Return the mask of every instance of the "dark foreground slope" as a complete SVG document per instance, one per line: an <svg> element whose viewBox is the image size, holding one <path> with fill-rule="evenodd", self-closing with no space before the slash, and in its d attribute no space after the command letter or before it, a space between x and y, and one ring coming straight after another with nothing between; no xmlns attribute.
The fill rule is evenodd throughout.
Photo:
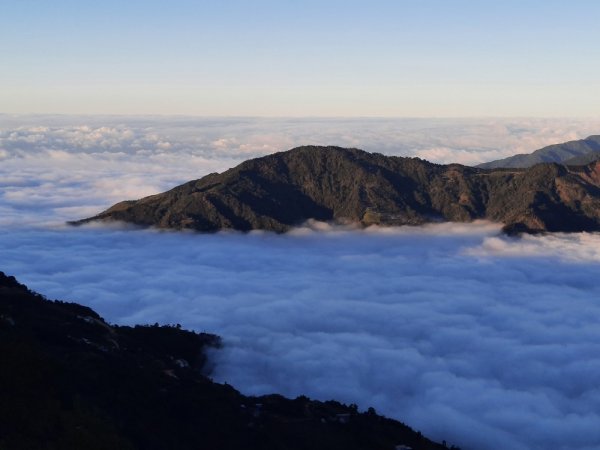
<svg viewBox="0 0 600 450"><path fill-rule="evenodd" d="M219 338L213 335L188 332L175 327L144 326L128 327L110 326L89 308L75 304L47 300L0 272L0 450L48 450L211 449L306 449L372 449L393 450L398 445L427 450L440 450L444 447L430 441L401 423L370 413L358 413L356 408L335 402L316 402L304 397L291 400L275 395L260 397L245 397L229 386L217 384L201 374L205 362L204 349L208 346L219 346Z"/></svg>
<svg viewBox="0 0 600 450"><path fill-rule="evenodd" d="M519 154L502 159L484 163L476 167L489 169L506 168L528 168L540 163L547 163L576 164L581 160L580 165L595 160L590 154L600 152L600 135L593 135L584 139L565 142L544 147L529 154Z"/></svg>
<svg viewBox="0 0 600 450"><path fill-rule="evenodd" d="M309 219L358 222L364 225L416 225L434 221L468 222L477 219L487 219L503 223L507 231L591 231L600 229L600 163L582 167L567 167L555 164L541 164L526 170L486 170L458 165L437 165L415 158L392 157L336 147L301 147L295 149L247 161L221 174L211 174L200 179L186 183L167 192L138 200L121 202L100 214L74 223L80 224L92 221L123 221L143 226L204 231L227 229L245 230L260 229L282 232Z"/></svg>

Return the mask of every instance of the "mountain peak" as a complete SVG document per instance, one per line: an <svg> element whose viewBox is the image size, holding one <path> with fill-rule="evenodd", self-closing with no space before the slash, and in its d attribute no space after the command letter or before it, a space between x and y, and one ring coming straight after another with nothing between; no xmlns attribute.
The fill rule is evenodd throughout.
<svg viewBox="0 0 600 450"><path fill-rule="evenodd" d="M393 157L352 148L329 146L301 146L287 151L249 160L220 174L211 174L176 187L164 193L133 201L121 202L96 216L75 223L80 224L95 220L108 221L123 221L144 226L205 231L232 229L245 231L255 229L283 232L310 219L325 221L351 221L364 225L417 225L433 221L449 221L464 222L479 219L487 219L504 223L507 230L544 231L600 230L600 198L595 177L559 164L539 164L528 169L486 170L468 167L457 164L438 165L416 158Z"/></svg>

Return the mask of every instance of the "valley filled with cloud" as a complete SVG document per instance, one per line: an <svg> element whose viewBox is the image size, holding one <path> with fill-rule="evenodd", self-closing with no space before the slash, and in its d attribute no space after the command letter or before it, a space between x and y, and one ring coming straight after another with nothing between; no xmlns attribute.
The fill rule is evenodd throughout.
<svg viewBox="0 0 600 450"><path fill-rule="evenodd" d="M440 163L455 162L473 164L595 133L600 123L548 119L498 120L320 119L248 119L16 117L3 115L0 131L0 268L42 294L91 306L112 323L169 323L222 335L225 347L210 354L214 380L228 383L247 394L279 393L293 397L303 394L320 399L335 399L396 418L432 437L469 449L494 450L597 449L600 442L600 391L597 386L600 300L600 234L580 233L513 238L500 235L500 225L486 222L409 227L360 229L310 222L285 235L225 233L205 235L101 226L67 227L63 222L94 214L118 201L157 193L183 182L236 165L243 160L304 144L334 144L401 156L416 156Z"/></svg>

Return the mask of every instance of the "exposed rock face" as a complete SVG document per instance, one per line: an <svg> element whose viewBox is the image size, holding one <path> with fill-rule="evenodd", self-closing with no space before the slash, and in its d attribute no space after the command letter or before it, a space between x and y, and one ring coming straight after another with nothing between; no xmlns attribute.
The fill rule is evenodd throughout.
<svg viewBox="0 0 600 450"><path fill-rule="evenodd" d="M366 225L416 225L434 221L468 222L477 219L487 219L503 223L507 231L539 232L544 231L591 231L600 229L600 162L581 167L567 167L556 164L540 164L529 169L487 170L457 165L439 165L415 158L390 157L354 149L307 146L247 161L221 174L212 174L184 184L164 193L133 201L121 202L94 217L73 223L79 224L91 221L123 221L143 226L204 231L227 229L245 230L260 229L283 232L309 219L328 221L352 221Z"/></svg>
<svg viewBox="0 0 600 450"><path fill-rule="evenodd" d="M548 163L552 162L564 164L571 164L575 165L588 163L594 160L592 156L588 157L589 153L600 152L600 135L593 135L581 140L577 140L551 145L540 149L528 154L519 154L506 158L485 163L479 165L476 167L489 169L504 168L528 168L540 163Z"/></svg>
<svg viewBox="0 0 600 450"><path fill-rule="evenodd" d="M444 450L446 446L432 442L402 423L377 415L373 410L362 413L355 408L334 401L318 402L301 396L293 400L277 395L258 397L243 396L231 386L214 383L201 373L205 360L203 348L220 344L217 336L186 331L176 326L151 326L119 327L108 324L91 309L77 304L45 300L0 271L0 448L15 450L47 449L140 450L187 449L272 450L390 450L401 444L417 450Z"/></svg>

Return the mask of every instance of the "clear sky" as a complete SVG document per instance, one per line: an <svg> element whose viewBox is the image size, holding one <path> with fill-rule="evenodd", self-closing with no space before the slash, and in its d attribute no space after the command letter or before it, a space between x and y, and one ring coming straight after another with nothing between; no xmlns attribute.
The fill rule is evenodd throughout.
<svg viewBox="0 0 600 450"><path fill-rule="evenodd" d="M328 1L154 0L0 0L0 113L179 114L187 115L476 117L481 116L600 116L600 2L589 0L470 1L466 0Z"/></svg>

